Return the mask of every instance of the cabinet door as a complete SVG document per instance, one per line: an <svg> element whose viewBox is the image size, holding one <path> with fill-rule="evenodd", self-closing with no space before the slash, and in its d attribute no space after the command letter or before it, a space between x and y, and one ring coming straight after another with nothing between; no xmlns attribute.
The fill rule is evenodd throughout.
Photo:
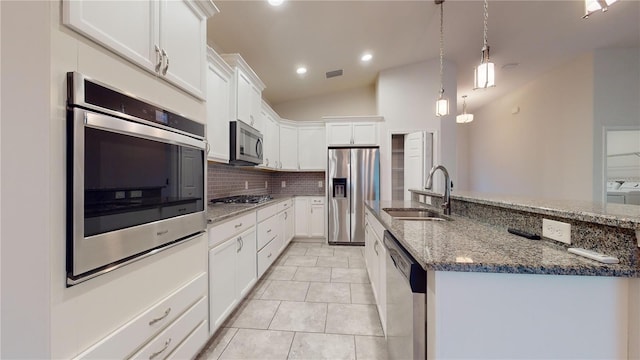
<svg viewBox="0 0 640 360"><path fill-rule="evenodd" d="M252 97L252 84L250 78L240 69L236 68L236 119L244 122L252 126L254 122L251 117L251 113L253 104Z"/></svg>
<svg viewBox="0 0 640 360"><path fill-rule="evenodd" d="M227 74L219 69L213 64L209 63L207 70L207 140L210 146L208 156L209 159L225 162L229 161L229 129L230 111L229 106L231 86L231 77Z"/></svg>
<svg viewBox="0 0 640 360"><path fill-rule="evenodd" d="M158 45L157 19L158 15L158 1L63 1L63 23L78 32L97 42L130 61L154 73L159 57L156 56L155 45Z"/></svg>
<svg viewBox="0 0 640 360"><path fill-rule="evenodd" d="M310 224L309 229L311 237L325 237L324 228L324 213L325 208L324 204L312 204L310 207Z"/></svg>
<svg viewBox="0 0 640 360"><path fill-rule="evenodd" d="M256 261L256 228L252 227L251 229L243 233L236 238L236 242L238 243L236 267L237 266L236 286L238 297L238 299L242 299L252 288L257 278Z"/></svg>
<svg viewBox="0 0 640 360"><path fill-rule="evenodd" d="M309 235L310 198L295 198L295 237L308 237Z"/></svg>
<svg viewBox="0 0 640 360"><path fill-rule="evenodd" d="M237 303L236 280L236 256L238 245L235 237L217 246L209 251L209 309L210 329L217 329L231 312Z"/></svg>
<svg viewBox="0 0 640 360"><path fill-rule="evenodd" d="M325 167L327 154L326 141L324 134L325 128L323 127L300 127L298 130L298 159L300 170L318 170L325 171Z"/></svg>
<svg viewBox="0 0 640 360"><path fill-rule="evenodd" d="M259 88L252 84L251 89L251 103L250 118L253 126L256 128L260 126L256 124L260 121L260 116L262 105L261 91Z"/></svg>
<svg viewBox="0 0 640 360"><path fill-rule="evenodd" d="M277 121L270 116L270 136L271 141L270 148L271 154L270 163L269 167L275 169L281 169L282 165L280 159L280 127Z"/></svg>
<svg viewBox="0 0 640 360"><path fill-rule="evenodd" d="M285 239L285 245L287 244L293 239L295 231L294 214L294 209L292 208L285 211L285 236L284 241Z"/></svg>
<svg viewBox="0 0 640 360"><path fill-rule="evenodd" d="M168 81L199 98L204 99L206 83L205 71L206 67L206 17L200 13L193 3L189 1L161 1L159 22L161 51L166 52L166 58L163 67L160 71ZM119 23L124 24L120 19Z"/></svg>
<svg viewBox="0 0 640 360"><path fill-rule="evenodd" d="M327 143L329 145L350 145L352 142L352 123L326 123Z"/></svg>
<svg viewBox="0 0 640 360"><path fill-rule="evenodd" d="M376 247L378 259L378 281L377 292L378 290L377 299L377 304L383 330L385 334L387 333L386 326L386 266L387 262L386 261L387 253L382 240L377 237L374 232L374 237L379 245Z"/></svg>
<svg viewBox="0 0 640 360"><path fill-rule="evenodd" d="M377 123L353 123L353 130L352 128L353 136L353 144L358 145L377 145L378 142L377 137Z"/></svg>
<svg viewBox="0 0 640 360"><path fill-rule="evenodd" d="M291 170L295 170L299 169L298 161L297 134L297 130L295 127L287 125L280 125L280 152L279 150L280 155L281 169Z"/></svg>

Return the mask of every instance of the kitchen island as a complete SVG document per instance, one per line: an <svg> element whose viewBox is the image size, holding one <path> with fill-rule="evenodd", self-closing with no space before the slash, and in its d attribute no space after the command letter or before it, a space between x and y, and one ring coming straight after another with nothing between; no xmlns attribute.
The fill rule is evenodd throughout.
<svg viewBox="0 0 640 360"><path fill-rule="evenodd" d="M469 358L533 358L537 359L578 358L622 359L638 357L639 292L636 230L640 221L633 216L564 211L554 207L521 205L485 199L472 203L459 198L452 201L453 211L449 221L418 221L394 219L383 210L387 208L412 208L429 206L415 201L389 201L367 202L367 209L375 218L427 272L426 312L427 316L427 359ZM514 222L526 231L533 232L541 227L539 216L572 223L573 245L608 251L620 259L620 264L607 265L569 253L566 245L546 239L532 240L507 233ZM615 238L609 242L612 233Z"/></svg>

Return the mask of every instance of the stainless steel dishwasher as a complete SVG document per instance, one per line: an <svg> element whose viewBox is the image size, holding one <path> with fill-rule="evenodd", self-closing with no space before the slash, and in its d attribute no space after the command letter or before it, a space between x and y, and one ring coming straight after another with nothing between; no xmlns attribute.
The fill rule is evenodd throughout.
<svg viewBox="0 0 640 360"><path fill-rule="evenodd" d="M387 328L387 347L389 360L402 359L426 359L426 272L400 245L390 232L384 231L384 244L387 250L386 266Z"/></svg>

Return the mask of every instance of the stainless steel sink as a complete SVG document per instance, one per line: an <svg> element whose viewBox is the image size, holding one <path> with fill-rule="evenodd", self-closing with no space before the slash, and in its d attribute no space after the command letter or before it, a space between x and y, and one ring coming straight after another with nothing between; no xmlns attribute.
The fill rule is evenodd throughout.
<svg viewBox="0 0 640 360"><path fill-rule="evenodd" d="M446 221L451 219L435 211L427 209L417 208L383 208L382 210L395 219L400 220L410 220L433 221Z"/></svg>

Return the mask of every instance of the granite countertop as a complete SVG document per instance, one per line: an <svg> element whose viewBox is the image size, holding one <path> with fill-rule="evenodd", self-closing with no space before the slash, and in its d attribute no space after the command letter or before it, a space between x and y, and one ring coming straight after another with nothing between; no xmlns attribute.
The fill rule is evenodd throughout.
<svg viewBox="0 0 640 360"><path fill-rule="evenodd" d="M209 203L207 209L207 218L208 226L212 226L220 222L243 214L249 212L257 210L257 209L279 203L293 198L293 196L275 196L272 200L257 204L227 204L223 203L217 204L213 204Z"/></svg>
<svg viewBox="0 0 640 360"><path fill-rule="evenodd" d="M612 226L640 230L640 206L610 203L606 204L601 204L585 201L546 199L531 198L463 191L451 192L451 199L465 201L480 204L498 206L510 209L531 212L544 215L555 216ZM411 189L410 191L420 194L438 196L443 195L428 191Z"/></svg>
<svg viewBox="0 0 640 360"><path fill-rule="evenodd" d="M475 272L512 273L562 275L579 275L633 277L640 275L639 269L624 265L607 265L569 253L564 247L545 240L531 240L508 233L507 229L488 225L455 215L450 215L451 221L423 221L395 220L385 212L382 208L406 208L410 207L436 209L414 201L367 201L366 205L383 225L418 262L425 270Z"/></svg>

